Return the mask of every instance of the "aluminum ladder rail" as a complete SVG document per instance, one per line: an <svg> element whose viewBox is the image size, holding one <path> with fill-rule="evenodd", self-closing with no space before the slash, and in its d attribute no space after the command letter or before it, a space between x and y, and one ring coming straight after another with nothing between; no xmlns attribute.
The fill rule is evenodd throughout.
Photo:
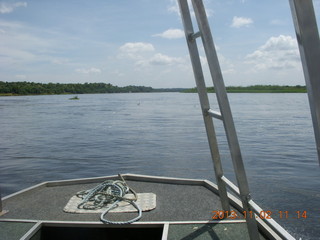
<svg viewBox="0 0 320 240"><path fill-rule="evenodd" d="M211 154L214 165L214 169L218 187L222 207L224 211L230 211L230 206L227 194L227 186L239 197L242 203L243 210L247 213L252 212L258 215L251 216L246 214L246 219L248 231L251 240L256 240L260 239L256 218L259 218L264 211L251 199L248 183L241 154L240 148L229 103L226 90L218 60L209 25L202 0L191 0L199 29L199 33L194 31L189 8L187 0L178 0L183 24L188 47L201 106ZM212 118L216 118L222 120L227 138L234 169L237 181L237 186L224 176L214 127ZM201 37L214 87L215 88L220 112L215 111L210 108L207 92L196 40L197 37ZM263 219L264 223L273 230L275 234L283 239L294 239L291 235L272 219Z"/></svg>
<svg viewBox="0 0 320 240"><path fill-rule="evenodd" d="M251 200L248 183L245 171L238 140L230 107L220 67L208 22L202 0L192 0L193 7L200 32L194 33L190 12L187 0L179 0L180 10L193 69L197 87L204 120L209 144L212 158L222 206L224 211L230 211L230 206L227 194L226 184L236 192L238 192L244 211L249 212L253 210L249 204L250 199ZM219 153L217 140L212 119L212 117L222 120L226 134L237 181L238 187L231 183L223 174L222 166ZM196 39L201 36L207 60L217 97L220 112L214 111L210 107L197 45ZM250 239L259 240L259 233L257 223L255 217L251 217L246 213L246 220Z"/></svg>
<svg viewBox="0 0 320 240"><path fill-rule="evenodd" d="M320 65L320 43L319 34L314 11L312 0L289 0L290 5L298 43L300 52L303 69L305 78L311 112L313 124L318 156L318 160L320 165Z"/></svg>

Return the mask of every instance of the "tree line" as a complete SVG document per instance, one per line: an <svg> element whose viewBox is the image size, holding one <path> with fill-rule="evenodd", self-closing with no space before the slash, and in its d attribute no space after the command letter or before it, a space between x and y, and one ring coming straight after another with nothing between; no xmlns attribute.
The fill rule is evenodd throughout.
<svg viewBox="0 0 320 240"><path fill-rule="evenodd" d="M226 87L227 92L232 93L306 93L307 91L305 86L295 85L297 86L290 86L286 85L282 86L278 85L254 85L250 86L230 86ZM197 92L197 88L190 88L192 89L187 89L182 92L189 93L193 93ZM215 92L215 91L214 87L208 87L206 91L210 93Z"/></svg>
<svg viewBox="0 0 320 240"><path fill-rule="evenodd" d="M154 88L142 86L129 86L121 87L115 86L109 83L86 83L82 84L78 83L46 83L24 82L6 82L0 81L0 95L34 95L57 94L74 94L97 93L118 93L141 92L152 92Z"/></svg>
<svg viewBox="0 0 320 240"><path fill-rule="evenodd" d="M194 93L198 92L196 88L184 89L186 88L167 88L155 89L151 87L128 85L130 86L121 87L115 86L109 83L82 83L84 84L76 83L48 83L22 82L6 82L0 81L0 95L34 95L57 94L69 94L102 93L113 93L146 92L173 92ZM294 86L266 85L254 85L245 87L239 86L232 86L226 87L227 92L234 93L304 93L307 91L305 86L298 85ZM206 89L209 92L216 92L213 86Z"/></svg>

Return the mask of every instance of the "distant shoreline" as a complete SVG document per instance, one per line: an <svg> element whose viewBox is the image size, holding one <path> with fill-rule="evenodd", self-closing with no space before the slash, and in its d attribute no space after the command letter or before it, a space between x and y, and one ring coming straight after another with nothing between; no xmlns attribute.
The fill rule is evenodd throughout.
<svg viewBox="0 0 320 240"><path fill-rule="evenodd" d="M122 87L115 86L108 83L86 83L82 84L78 83L45 83L23 82L6 82L0 81L0 96L10 96L33 95L55 95L78 94L87 94L110 93L123 93L162 92L170 92L193 93L197 92L196 88L156 88L141 86L133 86L133 85ZM230 86L226 87L227 93L306 93L307 91L305 86L296 85L296 86L263 85L243 86ZM216 92L212 86L206 89L209 92Z"/></svg>
<svg viewBox="0 0 320 240"><path fill-rule="evenodd" d="M286 86L288 85L283 86L277 85L251 85L253 86L248 86L244 87L240 86L230 86L226 87L227 92L230 93L306 93L307 91L305 86L295 85L297 86ZM197 92L196 88L193 88L182 91L182 92L187 93L195 93ZM208 89L207 87L207 92L212 93L216 92L215 91L213 87L209 87Z"/></svg>

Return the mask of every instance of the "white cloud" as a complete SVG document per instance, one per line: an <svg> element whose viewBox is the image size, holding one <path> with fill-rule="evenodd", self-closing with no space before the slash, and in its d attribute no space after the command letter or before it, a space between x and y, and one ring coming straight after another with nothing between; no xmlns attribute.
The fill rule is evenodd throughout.
<svg viewBox="0 0 320 240"><path fill-rule="evenodd" d="M233 63L228 59L221 54L219 53L217 53L218 55L219 62L223 76L225 74L233 73L235 71ZM209 70L207 66L208 65L207 58L204 56L200 56L200 60L203 67L204 73L207 74L208 77L206 77L204 78L211 79L211 76L209 76ZM211 85L211 82L210 83Z"/></svg>
<svg viewBox="0 0 320 240"><path fill-rule="evenodd" d="M171 57L160 53L158 53L149 58L145 58L140 60L136 62L136 64L138 67L157 66L173 66L177 64L181 64L185 62L186 61L182 58Z"/></svg>
<svg viewBox="0 0 320 240"><path fill-rule="evenodd" d="M170 4L167 9L168 11L169 12L177 14L180 16L179 5L178 7L178 2L174 0L171 0L170 3Z"/></svg>
<svg viewBox="0 0 320 240"><path fill-rule="evenodd" d="M270 23L271 25L282 26L286 25L286 22L284 20L274 19L270 21Z"/></svg>
<svg viewBox="0 0 320 240"><path fill-rule="evenodd" d="M184 62L184 58L171 57L161 53L155 53L155 48L151 43L141 42L133 42L129 43L126 43L119 48L119 54L117 55L118 59L124 60L124 61L128 60L133 61L133 65L135 66L135 70L146 70L147 67L150 70L152 66L173 66Z"/></svg>
<svg viewBox="0 0 320 240"><path fill-rule="evenodd" d="M15 78L21 80L23 80L27 78L27 76L22 74L19 74L15 75Z"/></svg>
<svg viewBox="0 0 320 240"><path fill-rule="evenodd" d="M155 50L154 46L150 43L142 42L128 42L130 43L125 43L125 44L119 47L119 54L118 52L117 57L118 59L127 60L132 60L136 62L141 61L152 55Z"/></svg>
<svg viewBox="0 0 320 240"><path fill-rule="evenodd" d="M153 35L153 36L160 37L168 39L176 39L184 37L184 31L183 31L180 29L169 29L161 33Z"/></svg>
<svg viewBox="0 0 320 240"><path fill-rule="evenodd" d="M178 63L182 63L183 61L183 59L182 58L178 58L172 57L159 53L158 53L153 56L153 57L149 59L149 63L152 65L172 65Z"/></svg>
<svg viewBox="0 0 320 240"><path fill-rule="evenodd" d="M185 62L184 58L171 57L167 55L160 53L154 53L155 49L152 44L140 42L134 43L127 43L123 45L119 48L120 53L118 55L118 59L129 60L134 61L135 70L141 70L146 68L144 67L159 66L171 66Z"/></svg>
<svg viewBox="0 0 320 240"><path fill-rule="evenodd" d="M139 60L143 58L147 54L154 51L155 49L151 43L139 42L129 42L127 43L126 43L119 48L120 52L117 56L118 58L123 59L130 59Z"/></svg>
<svg viewBox="0 0 320 240"><path fill-rule="evenodd" d="M15 8L22 7L27 7L27 2L21 2L11 3L1 2L0 5L0 13L3 14L11 13Z"/></svg>
<svg viewBox="0 0 320 240"><path fill-rule="evenodd" d="M251 64L258 70L273 69L284 69L295 68L300 67L300 59L299 52L296 40L290 36L281 35L277 37L271 37L267 42L252 53L246 56L246 63Z"/></svg>
<svg viewBox="0 0 320 240"><path fill-rule="evenodd" d="M36 31L26 25L21 23L11 22L0 20L0 24L1 32L6 34L1 34L0 49L0 62L4 68L17 68L17 65L24 64L28 64L43 61L48 61L50 57L48 54L48 50L54 45L54 40L46 38L39 37Z"/></svg>
<svg viewBox="0 0 320 240"><path fill-rule="evenodd" d="M75 70L76 72L86 74L94 73L97 74L101 73L101 69L96 68L92 67L90 68L80 68Z"/></svg>
<svg viewBox="0 0 320 240"><path fill-rule="evenodd" d="M32 62L36 60L36 55L31 52L27 50L22 49L6 48L5 46L1 46L0 44L0 51L1 53L0 58L0 62L2 65L3 66L12 67L12 65L21 63Z"/></svg>
<svg viewBox="0 0 320 240"><path fill-rule="evenodd" d="M231 26L231 27L238 28L243 27L247 27L251 25L252 23L253 25L253 20L250 18L240 17L234 16L233 19Z"/></svg>
<svg viewBox="0 0 320 240"><path fill-rule="evenodd" d="M130 53L147 52L154 51L154 49L153 45L149 43L139 42L128 42L121 46L120 49L121 52Z"/></svg>

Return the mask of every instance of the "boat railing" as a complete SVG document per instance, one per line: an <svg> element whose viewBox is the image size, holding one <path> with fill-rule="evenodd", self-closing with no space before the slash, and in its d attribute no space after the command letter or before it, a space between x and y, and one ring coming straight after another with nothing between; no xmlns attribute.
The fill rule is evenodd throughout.
<svg viewBox="0 0 320 240"><path fill-rule="evenodd" d="M2 198L1 189L1 185L0 188L0 216L4 215L4 213L8 212L3 210Z"/></svg>
<svg viewBox="0 0 320 240"><path fill-rule="evenodd" d="M245 214L249 216L252 218L254 217L256 219L263 222L268 226L279 236L283 239L294 239L285 229L274 220L271 217L271 213L268 212L270 211L265 211L257 204L252 200L252 199L248 201L248 204L251 212ZM240 197L240 193L239 188L228 179L224 176L221 179L226 183L229 188L238 198Z"/></svg>

